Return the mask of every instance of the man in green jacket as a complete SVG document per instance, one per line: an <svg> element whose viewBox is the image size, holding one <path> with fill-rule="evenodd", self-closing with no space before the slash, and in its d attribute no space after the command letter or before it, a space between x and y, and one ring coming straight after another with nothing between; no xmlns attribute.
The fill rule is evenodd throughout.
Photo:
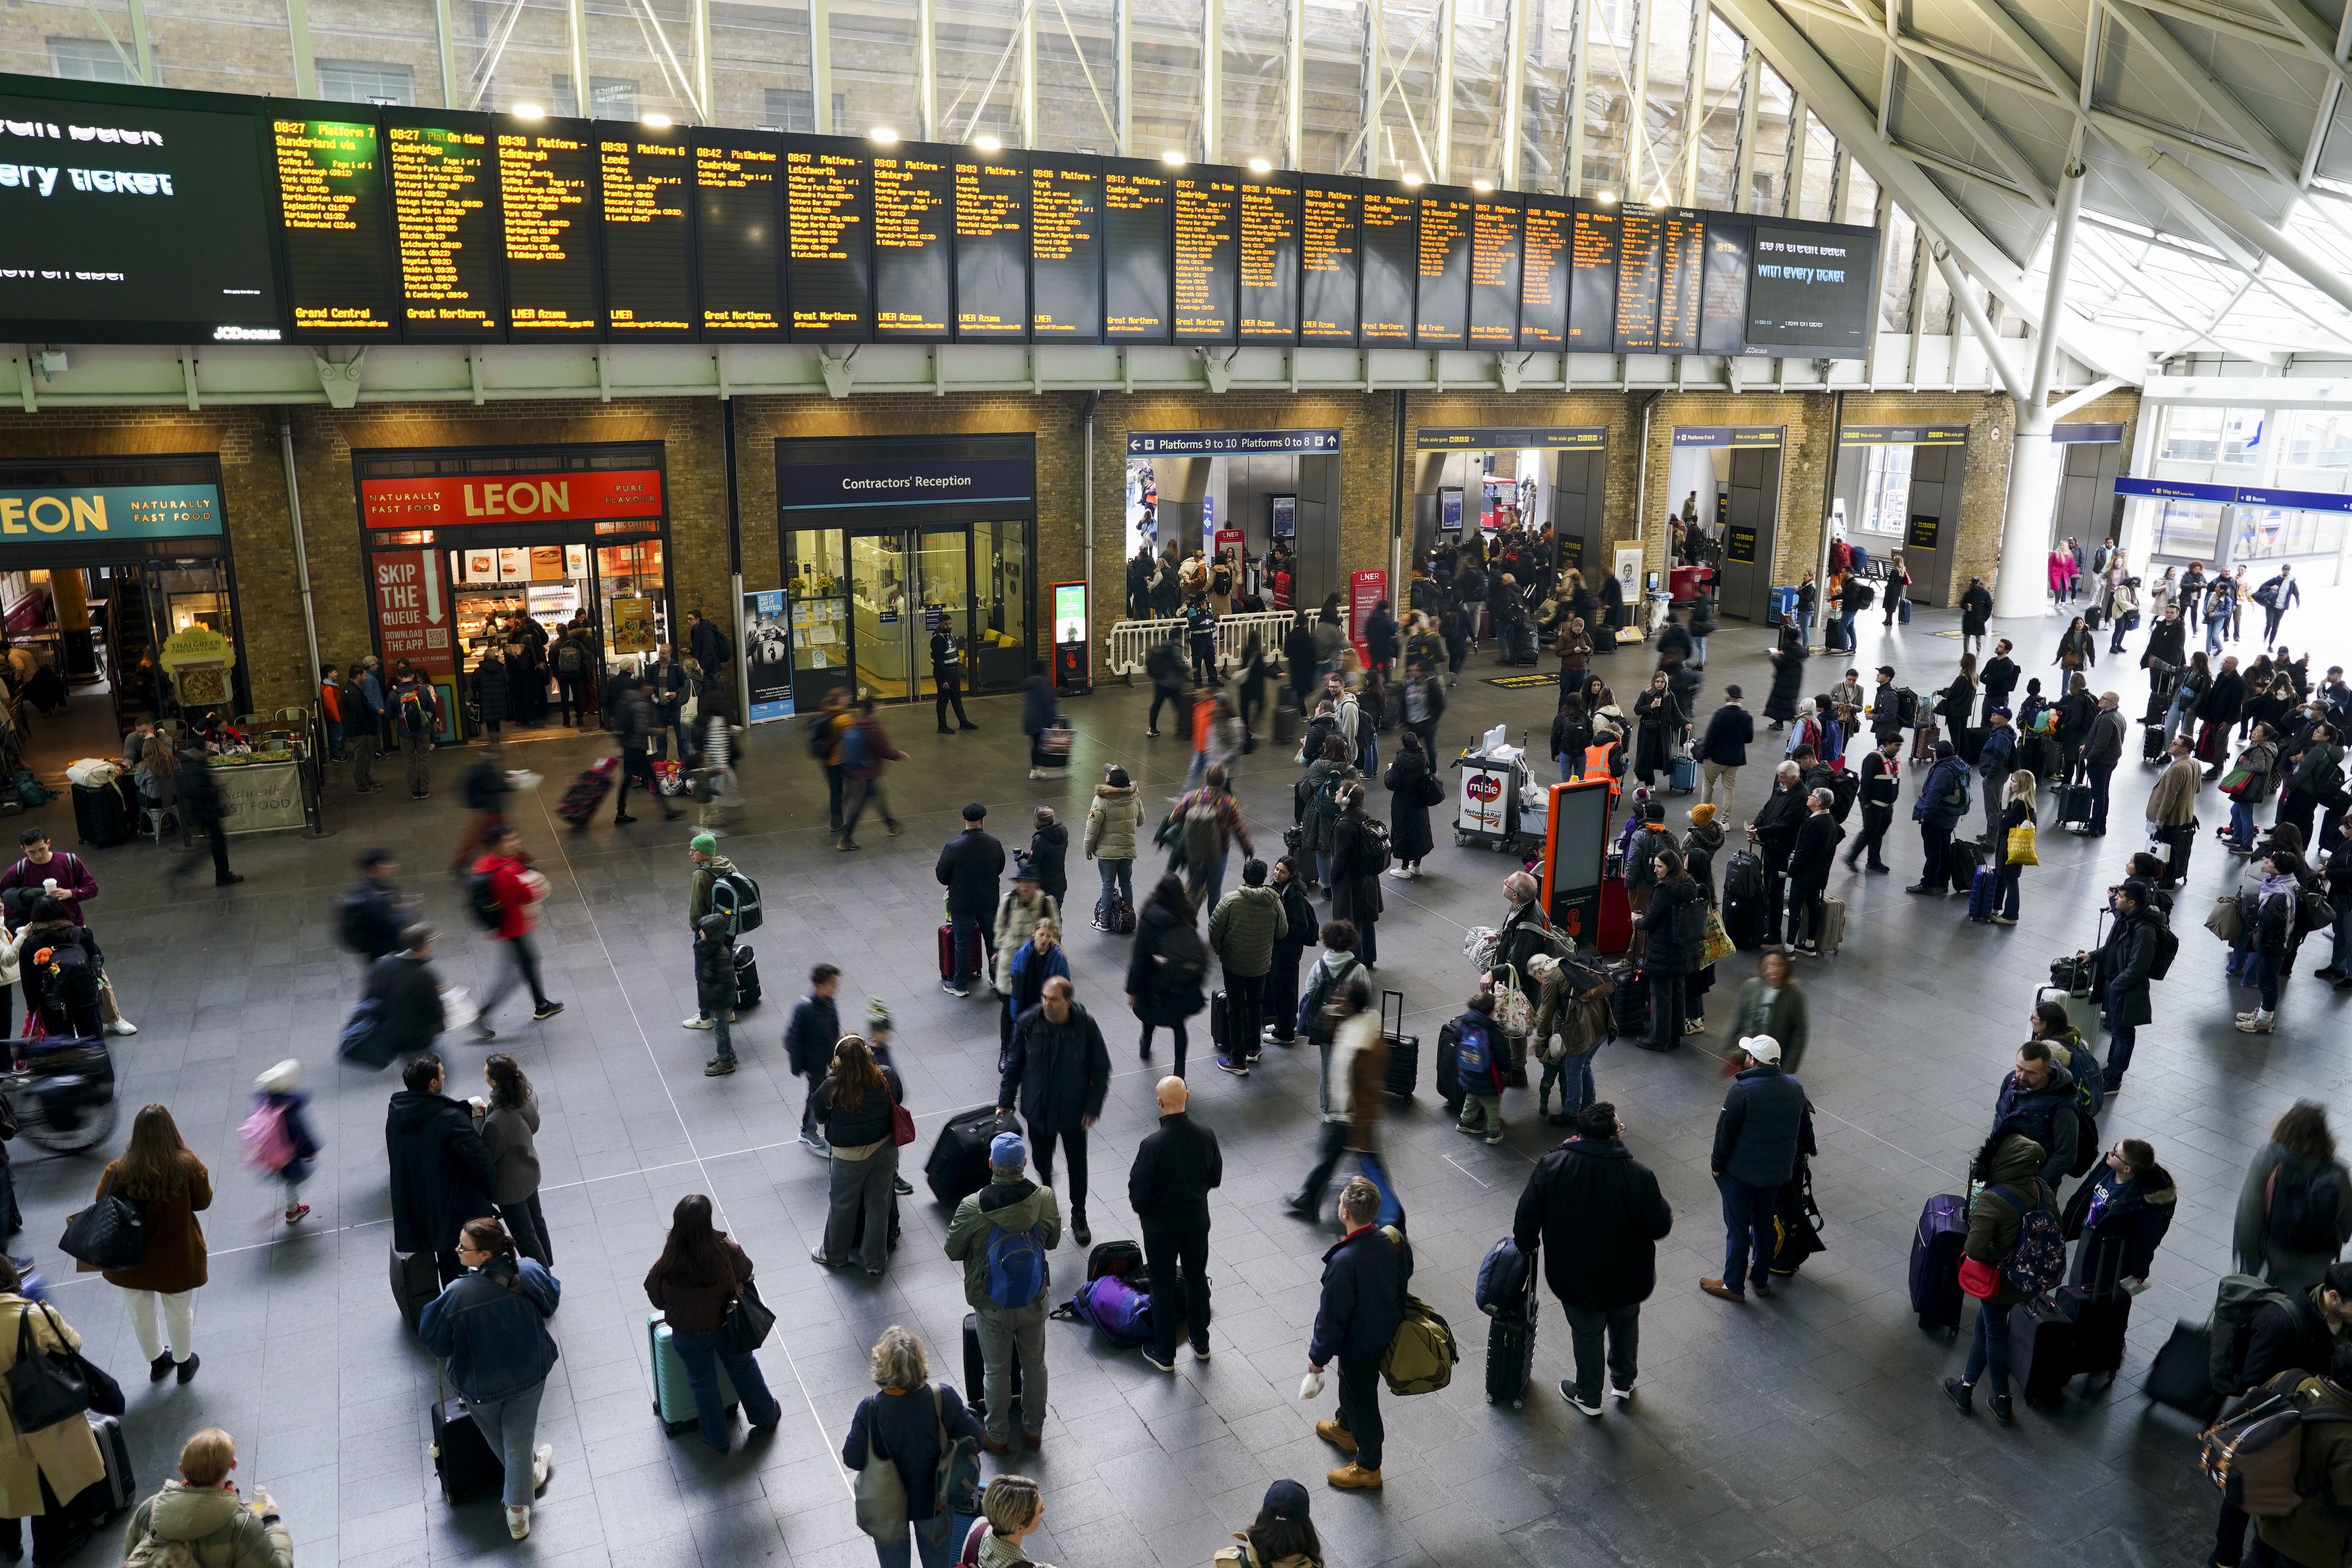
<svg viewBox="0 0 2352 1568"><path fill-rule="evenodd" d="M236 1462L231 1435L216 1427L206 1427L187 1439L179 1458L180 1479L166 1481L160 1492L141 1503L129 1520L124 1535L125 1561L137 1560L137 1550L152 1534L163 1542L186 1542L200 1568L292 1568L291 1539L268 1492L257 1486L249 1505L240 1498L230 1477Z"/></svg>
<svg viewBox="0 0 2352 1568"><path fill-rule="evenodd" d="M1221 899L1214 906L1209 921L1209 944L1219 959L1224 976L1223 1044L1216 1058L1219 1068L1238 1076L1247 1076L1262 1047L1265 983L1273 966L1274 944L1289 931L1281 895L1267 884L1268 868L1262 859L1252 858L1243 866L1243 886Z"/></svg>
<svg viewBox="0 0 2352 1568"><path fill-rule="evenodd" d="M2306 1376L2298 1370L2285 1372L2264 1386L2263 1394L2290 1393L2296 1406L2336 1412L2333 1419L2305 1420L2300 1428L2301 1448L2294 1489L2300 1500L2291 1513L2254 1518L2258 1542L2245 1560L2249 1567L2312 1568L2352 1561L2352 1344L2337 1343L2326 1376Z"/></svg>
<svg viewBox="0 0 2352 1568"><path fill-rule="evenodd" d="M1045 1342L1050 1279L1045 1255L1059 1244L1063 1222L1054 1192L1025 1176L1026 1145L1018 1133L998 1132L990 1144L991 1184L959 1205L944 1243L947 1257L963 1263L966 1300L973 1310L983 1366L982 1393L983 1447L993 1455L1009 1452L1011 1406L1016 1395L1022 1402L1024 1441L1033 1453L1040 1447L1048 1391ZM1003 1243L995 1247L994 1290L992 1295L992 1245L1002 1233ZM1026 1301L998 1300L1007 1293L1030 1296Z"/></svg>

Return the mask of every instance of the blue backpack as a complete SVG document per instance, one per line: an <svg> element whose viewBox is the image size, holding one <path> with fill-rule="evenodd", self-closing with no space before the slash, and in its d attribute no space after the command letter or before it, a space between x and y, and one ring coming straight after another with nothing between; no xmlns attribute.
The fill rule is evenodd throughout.
<svg viewBox="0 0 2352 1568"><path fill-rule="evenodd" d="M1045 1257L1041 1237L1035 1227L1017 1232L992 1226L985 1251L984 1294L993 1305L1006 1310L1030 1306L1043 1293L1045 1284Z"/></svg>
<svg viewBox="0 0 2352 1568"><path fill-rule="evenodd" d="M873 760L871 738L862 723L853 723L842 732L840 748L842 765L845 768L861 768L870 765Z"/></svg>
<svg viewBox="0 0 2352 1568"><path fill-rule="evenodd" d="M1489 1073L1491 1067L1489 1039L1485 1025L1465 1016L1460 1023L1456 1064L1458 1073L1475 1075Z"/></svg>
<svg viewBox="0 0 2352 1568"><path fill-rule="evenodd" d="M2011 1252L2000 1267L2004 1284L2030 1298L2036 1298L2063 1283L2066 1268L2065 1249L2059 1217L2052 1205L2035 1203L2005 1184L1989 1189L2001 1194L2021 1214L2021 1227Z"/></svg>

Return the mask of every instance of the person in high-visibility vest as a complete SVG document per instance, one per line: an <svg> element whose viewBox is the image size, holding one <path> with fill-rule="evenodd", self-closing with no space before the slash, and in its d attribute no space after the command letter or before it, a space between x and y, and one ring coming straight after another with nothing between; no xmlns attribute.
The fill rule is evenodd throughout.
<svg viewBox="0 0 2352 1568"><path fill-rule="evenodd" d="M1604 726L1595 730L1593 742L1586 747L1583 778L1605 777L1609 780L1612 800L1622 794L1622 783L1619 776L1622 753L1617 731Z"/></svg>

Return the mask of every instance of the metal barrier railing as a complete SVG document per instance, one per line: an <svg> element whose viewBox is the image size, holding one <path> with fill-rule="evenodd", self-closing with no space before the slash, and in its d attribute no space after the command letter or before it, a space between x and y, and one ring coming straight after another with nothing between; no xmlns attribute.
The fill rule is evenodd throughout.
<svg viewBox="0 0 2352 1568"><path fill-rule="evenodd" d="M1218 617L1216 649L1220 670L1239 661L1254 631L1271 667L1280 668L1282 641L1295 623L1295 614L1286 610L1255 613L1240 613ZM1180 616L1164 619L1122 620L1109 628L1104 673L1119 675L1131 685L1134 676L1144 672L1149 651L1184 626Z"/></svg>

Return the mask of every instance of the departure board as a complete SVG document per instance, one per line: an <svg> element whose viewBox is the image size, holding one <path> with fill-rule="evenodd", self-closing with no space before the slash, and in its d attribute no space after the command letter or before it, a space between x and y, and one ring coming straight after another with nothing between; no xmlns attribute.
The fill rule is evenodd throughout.
<svg viewBox="0 0 2352 1568"><path fill-rule="evenodd" d="M370 120L273 118L268 128L277 187L277 208L287 263L287 295L297 338L368 340L397 337L377 126Z"/></svg>
<svg viewBox="0 0 2352 1568"><path fill-rule="evenodd" d="M1573 206L1568 203L1530 195L1522 198L1521 283L1517 345L1522 350L1558 351L1566 347L1570 290L1570 250L1574 225Z"/></svg>
<svg viewBox="0 0 2352 1568"><path fill-rule="evenodd" d="M707 341L781 340L786 325L779 236L782 231L783 163L781 138L770 133L709 128L697 131L693 142L701 324Z"/></svg>
<svg viewBox="0 0 2352 1568"><path fill-rule="evenodd" d="M953 313L953 191L950 155L945 148L904 147L873 158L875 335L877 342L941 342L950 337Z"/></svg>
<svg viewBox="0 0 2352 1568"><path fill-rule="evenodd" d="M870 218L866 144L854 139L795 138L785 151L788 213L787 290L793 341L799 342L861 342L870 340L872 226Z"/></svg>
<svg viewBox="0 0 2352 1568"><path fill-rule="evenodd" d="M402 322L407 341L488 341L503 333L504 322L499 290L499 227L494 151L487 119L425 121L387 114L383 143L389 161Z"/></svg>
<svg viewBox="0 0 2352 1568"><path fill-rule="evenodd" d="M1570 283L1567 346L1570 352L1614 353L1619 269L1619 215L1615 206L1577 203L1570 247Z"/></svg>
<svg viewBox="0 0 2352 1568"><path fill-rule="evenodd" d="M1421 347L1460 348L1467 344L1474 230L1474 205L1468 191L1430 187L1421 198L1418 245L1415 343Z"/></svg>
<svg viewBox="0 0 2352 1568"><path fill-rule="evenodd" d="M988 160L953 163L958 339L1025 341L1029 323L1027 213L1029 172L1020 154L990 154Z"/></svg>
<svg viewBox="0 0 2352 1568"><path fill-rule="evenodd" d="M1622 353L1650 353L1658 350L1659 295L1663 269L1664 229L1662 211L1641 204L1621 204L1617 304L1614 328L1615 352Z"/></svg>
<svg viewBox="0 0 2352 1568"><path fill-rule="evenodd" d="M606 321L608 333L618 339L685 339L694 336L698 321L692 237L692 153L686 133L638 126L599 125L597 143L603 246L606 272Z"/></svg>
<svg viewBox="0 0 2352 1568"><path fill-rule="evenodd" d="M1236 181L1231 170L1204 170L1178 176L1175 183L1173 268L1175 340L1179 342L1234 342L1237 324L1238 235L1236 218Z"/></svg>
<svg viewBox="0 0 2352 1568"><path fill-rule="evenodd" d="M1244 174L1238 193L1239 260L1239 338L1244 343L1288 344L1298 341L1300 256L1300 188L1296 174Z"/></svg>
<svg viewBox="0 0 2352 1568"><path fill-rule="evenodd" d="M1753 228L1748 219L1710 214L1706 225L1699 353L1713 355L1739 355L1746 350L1745 336Z"/></svg>
<svg viewBox="0 0 2352 1568"><path fill-rule="evenodd" d="M1105 341L1115 343L1168 343L1171 340L1171 228L1173 179L1161 165L1138 161L1106 159L1103 163L1104 280Z"/></svg>
<svg viewBox="0 0 2352 1568"><path fill-rule="evenodd" d="M1363 181L1360 212L1360 342L1366 346L1410 346L1414 340L1414 304L1419 270L1417 197L1403 185L1382 182Z"/></svg>
<svg viewBox="0 0 2352 1568"><path fill-rule="evenodd" d="M1300 230L1300 342L1352 347L1357 342L1359 310L1360 192L1352 180L1307 178L1302 184Z"/></svg>
<svg viewBox="0 0 2352 1568"><path fill-rule="evenodd" d="M1664 353L1696 353L1700 352L1703 274L1705 257L1706 214L1696 209L1671 209L1663 217L1664 233L1657 324L1657 352Z"/></svg>
<svg viewBox="0 0 2352 1568"><path fill-rule="evenodd" d="M1517 343L1522 261L1521 213L1515 200L1496 199L1475 203L1471 259L1471 300L1468 346L1475 348L1513 349Z"/></svg>
<svg viewBox="0 0 2352 1568"><path fill-rule="evenodd" d="M602 335L604 289L596 242L596 154L587 121L525 122L504 118L495 129L509 335L519 341Z"/></svg>
<svg viewBox="0 0 2352 1568"><path fill-rule="evenodd" d="M1102 335L1101 212L1102 173L1098 158L1037 153L1031 165L1031 245L1032 336L1038 342L1097 342Z"/></svg>

